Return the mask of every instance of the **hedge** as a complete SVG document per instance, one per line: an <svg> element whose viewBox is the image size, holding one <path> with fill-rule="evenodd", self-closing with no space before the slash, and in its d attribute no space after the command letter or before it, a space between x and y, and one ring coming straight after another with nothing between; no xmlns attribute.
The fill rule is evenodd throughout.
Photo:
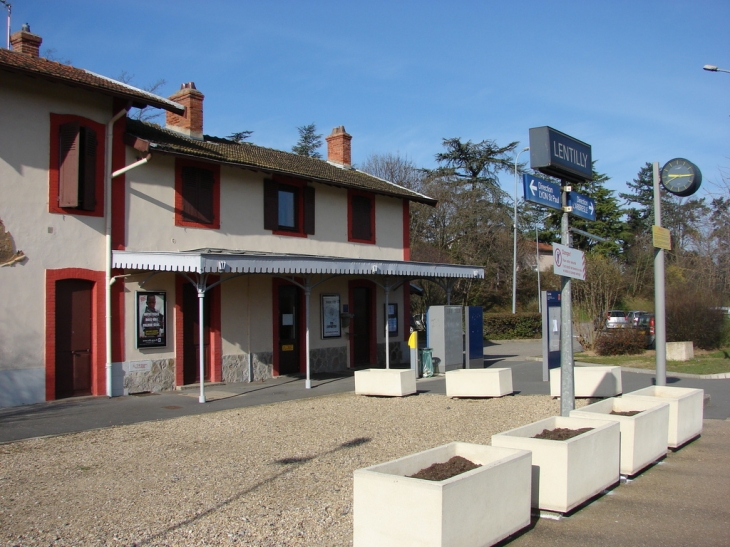
<svg viewBox="0 0 730 547"><path fill-rule="evenodd" d="M542 335L542 317L540 313L532 312L514 314L508 313L484 314L484 338L491 340L503 340L524 338L529 339L540 338Z"/></svg>

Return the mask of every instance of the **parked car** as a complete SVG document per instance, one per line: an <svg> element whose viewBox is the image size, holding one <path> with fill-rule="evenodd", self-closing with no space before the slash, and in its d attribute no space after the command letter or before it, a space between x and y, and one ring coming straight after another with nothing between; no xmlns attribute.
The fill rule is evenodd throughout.
<svg viewBox="0 0 730 547"><path fill-rule="evenodd" d="M638 317L637 328L640 329L644 329L646 338L646 347L650 349L654 348L655 344L655 317L653 313L643 313Z"/></svg>
<svg viewBox="0 0 730 547"><path fill-rule="evenodd" d="M636 311L629 311L627 314L627 319L629 326L635 327L638 326L638 321L641 314L644 314L649 312L643 311L638 311L634 310Z"/></svg>
<svg viewBox="0 0 730 547"><path fill-rule="evenodd" d="M623 328L629 325L627 319L625 311L619 310L611 310L606 312L604 318L604 322L605 328L609 329L616 328Z"/></svg>

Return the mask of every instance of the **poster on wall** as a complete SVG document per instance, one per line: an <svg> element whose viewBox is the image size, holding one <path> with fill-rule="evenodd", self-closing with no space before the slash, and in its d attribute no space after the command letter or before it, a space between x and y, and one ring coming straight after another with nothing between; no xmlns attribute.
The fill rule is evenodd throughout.
<svg viewBox="0 0 730 547"><path fill-rule="evenodd" d="M333 294L329 295L322 295L321 298L322 303L321 307L322 327L322 338L334 338L341 337L340 311L340 298L339 294Z"/></svg>
<svg viewBox="0 0 730 547"><path fill-rule="evenodd" d="M388 332L390 336L394 336L398 334L398 305L389 303L388 306L386 315L388 328Z"/></svg>
<svg viewBox="0 0 730 547"><path fill-rule="evenodd" d="M166 292L162 291L155 292L137 292L137 318L136 322L137 328L137 348L166 347Z"/></svg>

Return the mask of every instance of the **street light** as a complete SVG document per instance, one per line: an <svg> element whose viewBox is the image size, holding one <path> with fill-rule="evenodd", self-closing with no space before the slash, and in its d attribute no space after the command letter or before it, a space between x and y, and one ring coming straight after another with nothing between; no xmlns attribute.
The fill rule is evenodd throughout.
<svg viewBox="0 0 730 547"><path fill-rule="evenodd" d="M703 69L707 71L716 72L723 72L730 73L730 70L723 69L713 65L704 65Z"/></svg>
<svg viewBox="0 0 730 547"><path fill-rule="evenodd" d="M517 193L518 183L517 170L518 160L521 153L530 150L529 145L519 152L516 157L514 167L515 188L514 195L514 234L513 257L513 271L512 304L512 314L516 314L516 289L517 285L516 281L517 267L517 206L518 200Z"/></svg>

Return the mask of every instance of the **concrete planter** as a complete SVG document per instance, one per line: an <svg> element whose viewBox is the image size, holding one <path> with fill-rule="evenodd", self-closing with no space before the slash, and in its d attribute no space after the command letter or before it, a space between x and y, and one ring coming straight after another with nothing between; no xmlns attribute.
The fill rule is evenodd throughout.
<svg viewBox="0 0 730 547"><path fill-rule="evenodd" d="M665 402L669 404L669 420L667 434L667 446L671 448L677 448L701 434L703 425L704 397L704 390L700 389L660 386L653 386L625 394L622 398L651 398L650 400Z"/></svg>
<svg viewBox="0 0 730 547"><path fill-rule="evenodd" d="M359 395L384 396L391 396L400 397L417 393L415 373L413 369L367 369L355 372L355 393Z"/></svg>
<svg viewBox="0 0 730 547"><path fill-rule="evenodd" d="M574 367L575 397L613 397L622 394L622 388L621 367L617 366L591 366L587 367ZM550 369L550 394L554 397L560 397L561 387L561 368Z"/></svg>
<svg viewBox="0 0 730 547"><path fill-rule="evenodd" d="M445 372L446 392L447 397L500 397L513 393L512 372L510 368L464 369Z"/></svg>
<svg viewBox="0 0 730 547"><path fill-rule="evenodd" d="M599 420L617 420L620 426L620 473L624 475L634 475L666 454L667 450L665 431L667 431L669 419L669 405L657 400L634 398L610 398L570 412L571 417ZM613 411L621 412L634 411L641 411L633 416L611 415Z"/></svg>
<svg viewBox="0 0 730 547"><path fill-rule="evenodd" d="M492 446L528 450L532 451L532 507L562 513L567 512L619 481L620 430L618 422L568 417L553 417L492 436ZM576 429L590 427L594 429L566 441L559 441L531 438L545 429L565 428Z"/></svg>
<svg viewBox="0 0 730 547"><path fill-rule="evenodd" d="M392 461L354 471L354 547L486 547L494 544L530 524L530 476L531 456L529 452L467 443L455 442ZM443 481L430 481L407 477L433 464L447 462L452 456L461 456L483 466Z"/></svg>

